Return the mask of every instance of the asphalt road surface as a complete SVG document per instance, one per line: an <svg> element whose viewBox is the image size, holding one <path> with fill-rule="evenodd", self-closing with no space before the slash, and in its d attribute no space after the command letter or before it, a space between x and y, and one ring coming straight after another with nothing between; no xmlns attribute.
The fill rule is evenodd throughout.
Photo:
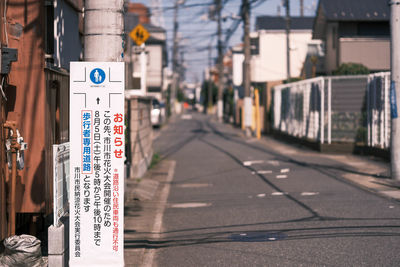
<svg viewBox="0 0 400 267"><path fill-rule="evenodd" d="M149 245L155 250L154 265L159 266L400 266L400 207L399 202L385 198L353 184L342 177L349 169L342 164L325 158L309 155L305 149L303 153L288 153L264 144L243 137L240 130L214 122L204 115L193 113L181 116L161 131L154 144L155 150L164 158L176 161L176 167L162 221L162 234Z"/></svg>

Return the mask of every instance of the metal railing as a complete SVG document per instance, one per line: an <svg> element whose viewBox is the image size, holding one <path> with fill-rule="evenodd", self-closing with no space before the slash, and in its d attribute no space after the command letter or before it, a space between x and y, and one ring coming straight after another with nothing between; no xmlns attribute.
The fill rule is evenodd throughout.
<svg viewBox="0 0 400 267"><path fill-rule="evenodd" d="M285 84L274 87L273 92L273 128L278 131L300 138L306 139L324 144L330 144L333 142L366 142L367 127L365 118L366 106L366 94L365 89L368 82L368 75L357 75L355 76L332 76L315 78L293 83Z"/></svg>
<svg viewBox="0 0 400 267"><path fill-rule="evenodd" d="M369 75L368 77L367 94L367 120L368 126L367 130L368 134L368 146L386 149L390 147L390 131L391 127L390 104L390 72L382 72Z"/></svg>
<svg viewBox="0 0 400 267"><path fill-rule="evenodd" d="M274 120L273 125L274 129L296 137L317 140L323 143L325 139L325 133L324 129L325 125L325 89L325 79L321 77L303 81L281 85L274 87L273 112L273 116ZM327 125L331 125L329 121ZM331 138L328 135L328 140Z"/></svg>
<svg viewBox="0 0 400 267"><path fill-rule="evenodd" d="M57 145L53 145L53 207L54 225L59 226L60 222L60 218L65 215L68 210L69 202L69 193L70 171L69 167L70 161L70 147L69 142Z"/></svg>

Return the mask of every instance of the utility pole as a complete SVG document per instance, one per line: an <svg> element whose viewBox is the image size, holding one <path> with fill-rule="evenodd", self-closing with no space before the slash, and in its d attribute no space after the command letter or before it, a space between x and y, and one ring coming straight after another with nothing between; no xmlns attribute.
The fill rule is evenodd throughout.
<svg viewBox="0 0 400 267"><path fill-rule="evenodd" d="M300 0L300 17L304 17L304 0Z"/></svg>
<svg viewBox="0 0 400 267"><path fill-rule="evenodd" d="M170 105L172 108L172 113L175 114L175 102L177 93L178 79L178 35L177 37L178 31L178 16L179 0L176 0L174 6L174 11L173 42L173 57L172 62L173 76L171 92L170 97Z"/></svg>
<svg viewBox="0 0 400 267"><path fill-rule="evenodd" d="M220 0L215 0L216 2L217 16L217 30L218 42L217 46L218 50L218 60L217 64L218 68L218 92L217 113L218 121L222 122L223 112L223 91L224 85L223 81L224 77L223 62L223 54L222 35L222 31L221 26L222 22L221 19L222 5L222 1Z"/></svg>
<svg viewBox="0 0 400 267"><path fill-rule="evenodd" d="M209 60L209 67L208 71L209 76L208 85L208 98L207 109L209 109L212 107L213 103L213 98L212 81L212 74L211 70L212 66L212 47L210 43L209 48L209 56L208 54Z"/></svg>
<svg viewBox="0 0 400 267"><path fill-rule="evenodd" d="M391 150L391 175L393 180L400 181L400 122L398 116L398 112L397 105L400 101L400 92L396 89L400 88L400 0L390 0L391 10L391 87L390 91L391 109Z"/></svg>
<svg viewBox="0 0 400 267"><path fill-rule="evenodd" d="M286 49L287 67L287 80L289 81L291 77L291 70L290 61L291 63L290 56L290 15L290 0L286 0L285 4L286 6Z"/></svg>
<svg viewBox="0 0 400 267"><path fill-rule="evenodd" d="M250 129L252 122L252 99L250 95L250 84L251 86L250 75L250 38L249 34L250 14L250 5L248 0L242 0L242 8L241 6L243 23L244 35L244 70L243 68L244 78L243 80L245 97L244 100L244 118L242 118L244 121L245 133L247 137L251 137L251 129Z"/></svg>
<svg viewBox="0 0 400 267"><path fill-rule="evenodd" d="M123 48L122 46L123 22L124 0L87 0L85 1L84 52L84 61L90 61L119 62L123 61ZM100 20L99 18L104 18Z"/></svg>

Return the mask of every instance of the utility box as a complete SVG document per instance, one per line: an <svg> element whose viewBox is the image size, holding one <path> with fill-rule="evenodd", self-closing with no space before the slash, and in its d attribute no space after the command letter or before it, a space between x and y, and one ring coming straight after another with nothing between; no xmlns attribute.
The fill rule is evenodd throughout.
<svg viewBox="0 0 400 267"><path fill-rule="evenodd" d="M13 48L3 47L1 49L1 68L0 73L2 74L6 74L10 73L11 67L11 63L17 61L18 59L18 50Z"/></svg>

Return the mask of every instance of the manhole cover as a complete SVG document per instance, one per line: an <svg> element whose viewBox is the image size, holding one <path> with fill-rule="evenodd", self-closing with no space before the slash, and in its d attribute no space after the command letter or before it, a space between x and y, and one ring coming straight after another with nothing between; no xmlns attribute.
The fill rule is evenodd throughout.
<svg viewBox="0 0 400 267"><path fill-rule="evenodd" d="M278 232L245 232L237 234L232 234L230 237L231 240L241 242L268 242L281 240L286 238L287 236L286 234Z"/></svg>

